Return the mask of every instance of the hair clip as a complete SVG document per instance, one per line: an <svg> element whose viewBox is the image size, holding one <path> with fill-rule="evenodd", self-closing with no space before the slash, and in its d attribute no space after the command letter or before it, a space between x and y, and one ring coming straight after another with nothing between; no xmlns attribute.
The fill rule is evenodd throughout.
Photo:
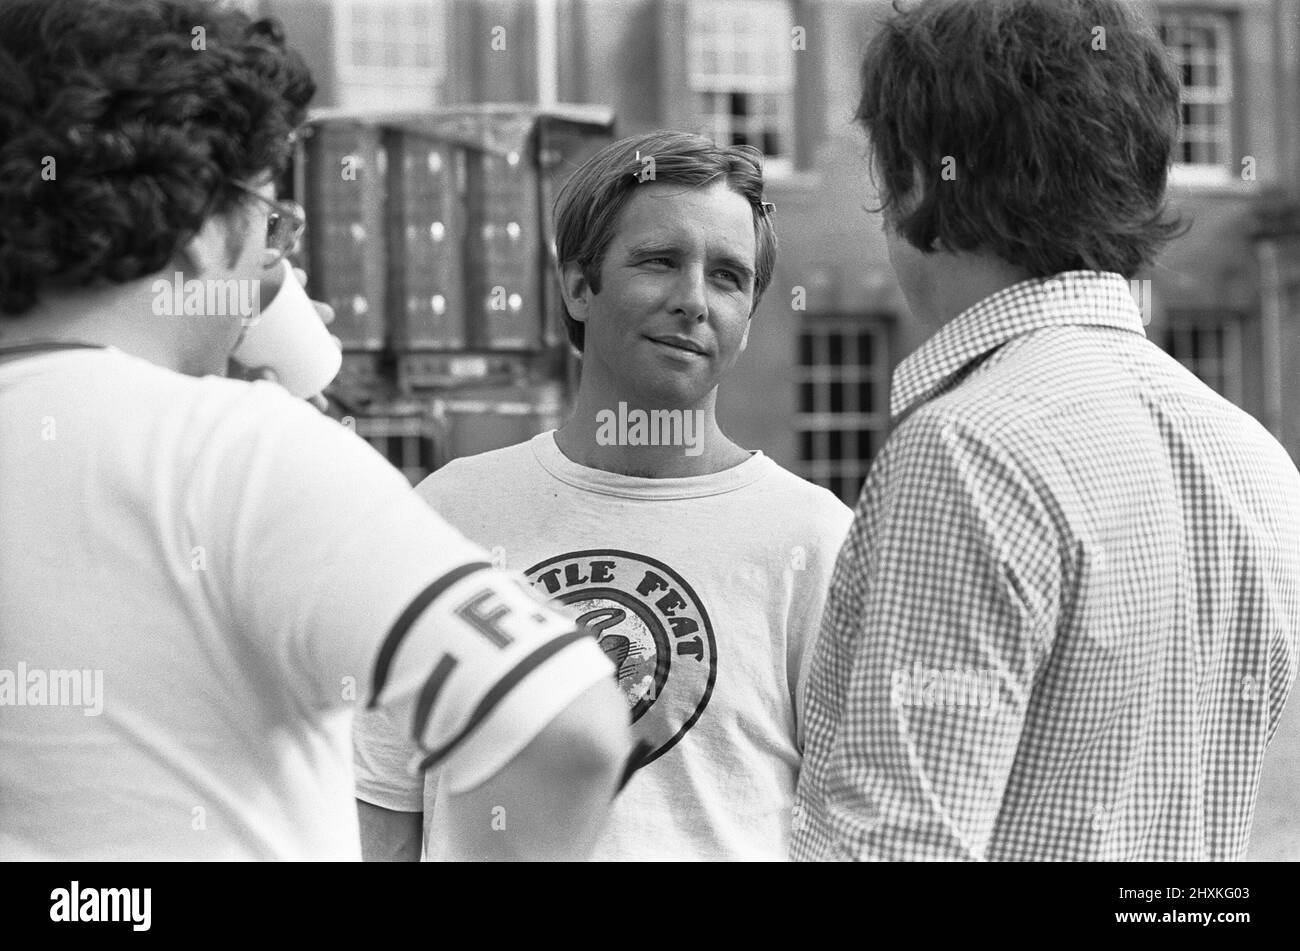
<svg viewBox="0 0 1300 951"><path fill-rule="evenodd" d="M775 207L774 203L767 201L760 202L763 213L770 215L775 212Z"/></svg>

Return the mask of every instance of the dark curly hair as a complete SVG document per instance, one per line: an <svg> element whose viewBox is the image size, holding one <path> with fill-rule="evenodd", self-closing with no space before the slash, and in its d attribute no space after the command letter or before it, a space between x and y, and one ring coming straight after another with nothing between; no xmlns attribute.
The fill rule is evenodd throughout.
<svg viewBox="0 0 1300 951"><path fill-rule="evenodd" d="M0 313L17 316L35 307L42 289L86 287L105 281L123 283L161 271L213 213L231 212L248 198L228 183L283 169L291 152L291 134L302 122L315 85L301 57L285 47L283 31L276 20L251 21L244 13L204 0L0 0Z"/></svg>
<svg viewBox="0 0 1300 951"><path fill-rule="evenodd" d="M1169 166L1179 127L1179 82L1165 49L1152 28L1117 0L930 0L903 10L895 0L895 13L870 42L861 69L862 93L855 117L866 130L885 217L901 236L923 252L983 250L1041 277L1068 270L1114 271L1131 278L1182 228L1176 217L1168 215L1164 199Z"/></svg>
<svg viewBox="0 0 1300 951"><path fill-rule="evenodd" d="M701 188L721 180L751 204L756 240L755 279L751 315L771 280L775 264L777 243L770 211L765 207L761 153L749 146L720 147L704 136L681 131L661 130L619 140L603 149L568 177L556 198L554 210L557 258L561 268L576 262L593 292L600 292L600 274L604 256L616 232L621 213L637 187L643 158L655 158L654 182ZM573 347L581 353L585 342L584 323L573 319L562 304L566 331Z"/></svg>

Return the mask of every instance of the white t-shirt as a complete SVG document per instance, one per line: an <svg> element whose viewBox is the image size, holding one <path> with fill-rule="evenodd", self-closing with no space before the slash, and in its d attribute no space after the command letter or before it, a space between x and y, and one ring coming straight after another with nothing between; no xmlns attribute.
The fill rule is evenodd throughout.
<svg viewBox="0 0 1300 951"><path fill-rule="evenodd" d="M453 771L458 792L491 777L576 696L611 670L590 637L502 572L412 494L403 478L362 440L272 384L191 378L110 349L57 352L0 364L0 859L358 859L360 855L351 763L351 712L376 694L407 727L414 759L434 757L457 744L443 771Z"/></svg>
<svg viewBox="0 0 1300 951"><path fill-rule="evenodd" d="M580 466L561 454L550 431L520 445L454 461L429 477L417 489L445 518L511 568L524 571L538 591L577 610L618 668L618 678L635 720L633 733L651 743L654 759L635 773L615 804L610 824L594 855L597 860L785 860L790 832L790 813L801 760L801 697L833 563L851 521L851 511L828 492L795 476L758 452L734 468L705 476L657 479L631 477ZM426 858L439 858L444 842L444 777L413 778L401 768L410 751L385 715L358 717L357 776L359 798L391 810L424 812Z"/></svg>

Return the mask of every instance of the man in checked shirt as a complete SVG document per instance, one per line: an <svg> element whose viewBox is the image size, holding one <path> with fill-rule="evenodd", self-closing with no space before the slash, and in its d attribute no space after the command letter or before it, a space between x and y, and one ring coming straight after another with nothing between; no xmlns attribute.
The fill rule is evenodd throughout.
<svg viewBox="0 0 1300 951"><path fill-rule="evenodd" d="M793 857L801 859L1102 860L1229 860L1243 857L1265 752L1296 674L1300 637L1300 475L1285 451L1254 419L1221 398L1146 339L1128 282L1177 231L1162 203L1179 120L1179 83L1153 30L1117 0L929 0L890 19L865 54L858 117L870 139L890 258L912 311L934 334L896 370L891 396L892 434L872 469L835 571L807 699L808 740L794 819Z"/></svg>

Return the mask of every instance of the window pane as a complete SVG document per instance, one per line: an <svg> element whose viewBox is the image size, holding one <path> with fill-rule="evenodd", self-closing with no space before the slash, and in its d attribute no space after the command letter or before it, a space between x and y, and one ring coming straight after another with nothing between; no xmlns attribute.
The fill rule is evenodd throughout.
<svg viewBox="0 0 1300 951"><path fill-rule="evenodd" d="M800 384L800 396L799 411L803 413L811 413L816 411L814 400L814 385L810 382L804 382Z"/></svg>
<svg viewBox="0 0 1300 951"><path fill-rule="evenodd" d="M788 44L794 15L789 0L689 0L688 59L691 73L689 81L694 90L719 93L718 100L708 104L700 103L699 126L724 143L754 145L770 155L779 155L788 139L794 82L793 51ZM719 115L731 118L726 125L718 120Z"/></svg>
<svg viewBox="0 0 1300 951"><path fill-rule="evenodd" d="M1228 135L1231 63L1227 58L1230 51L1225 42L1232 24L1226 15L1197 13L1193 14L1164 14L1160 31L1177 65L1182 86L1183 118L1179 147L1175 154L1181 165L1222 166L1227 160L1224 144Z"/></svg>
<svg viewBox="0 0 1300 951"><path fill-rule="evenodd" d="M888 366L863 362L862 357L883 360L888 351L888 324L874 320L866 321L862 315L843 314L809 319L798 332L796 344L800 363L810 367L818 382L800 380L798 398L801 413L816 412L816 428L798 432L797 440L801 461L821 463L804 469L808 477L830 488L829 479L836 478L840 497L849 503L855 502L870 461L885 437L883 413L888 392Z"/></svg>
<svg viewBox="0 0 1300 951"><path fill-rule="evenodd" d="M835 413L841 413L845 411L844 407L845 399L844 393L845 387L844 383L837 381L831 383L828 388L829 390L830 402L829 411Z"/></svg>
<svg viewBox="0 0 1300 951"><path fill-rule="evenodd" d="M858 357L859 363L865 366L871 366L876 362L875 343L875 334L868 332L864 332L858 334Z"/></svg>
<svg viewBox="0 0 1300 951"><path fill-rule="evenodd" d="M857 384L858 411L864 413L873 413L877 412L875 396L875 392L876 386L874 381L862 381Z"/></svg>
<svg viewBox="0 0 1300 951"><path fill-rule="evenodd" d="M1218 106L1211 104L1193 104L1185 108L1184 113L1188 124L1196 127L1213 129L1218 124L1220 115Z"/></svg>
<svg viewBox="0 0 1300 951"><path fill-rule="evenodd" d="M803 333L799 335L799 365L806 367L814 366L813 345L813 336L808 333Z"/></svg>
<svg viewBox="0 0 1300 951"><path fill-rule="evenodd" d="M865 430L860 435L860 444L865 450L864 458L873 460L883 442L883 435L873 430Z"/></svg>
<svg viewBox="0 0 1300 951"><path fill-rule="evenodd" d="M840 366L845 365L844 339L842 335L838 334L827 335L828 353L828 364L832 366Z"/></svg>

